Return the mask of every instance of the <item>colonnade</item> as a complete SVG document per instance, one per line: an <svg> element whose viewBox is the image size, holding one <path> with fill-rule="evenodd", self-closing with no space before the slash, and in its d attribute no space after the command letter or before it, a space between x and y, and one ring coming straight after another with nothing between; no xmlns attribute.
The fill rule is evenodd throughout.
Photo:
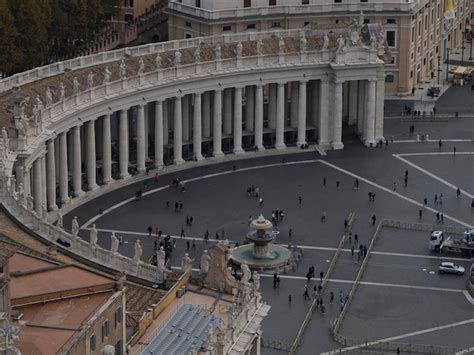
<svg viewBox="0 0 474 355"><path fill-rule="evenodd" d="M243 154L247 151L261 151L267 148L282 149L292 145L300 147L312 141L324 148L343 149L342 132L344 121L355 130L368 147L382 138L383 122L383 77L376 77L363 80L349 80L326 77L315 80L282 81L267 83L260 81L252 85L225 87L218 86L212 91L181 92L174 97L160 98L150 102L141 101L132 107L113 111L70 128L49 139L44 148L29 165L24 167L24 186L26 193L33 195L35 212L53 211L73 197L82 195L86 191L94 191L101 185L107 185L118 179L127 179L134 173L143 174L149 169L158 169L166 164L181 164L188 160L198 161L210 156L219 157L226 153Z"/></svg>

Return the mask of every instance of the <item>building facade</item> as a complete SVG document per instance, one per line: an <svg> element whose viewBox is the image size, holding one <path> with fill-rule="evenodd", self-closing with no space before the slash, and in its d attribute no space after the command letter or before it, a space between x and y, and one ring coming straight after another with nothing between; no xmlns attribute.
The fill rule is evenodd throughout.
<svg viewBox="0 0 474 355"><path fill-rule="evenodd" d="M410 94L414 86L427 80L437 73L438 65L447 57L447 49L452 50L461 46L463 35L469 26L471 14L471 0L456 0L455 5L456 17L452 20L444 20L444 0L407 0L388 1L380 0L374 1L334 0L330 2L319 0L241 0L229 1L199 0L171 0L168 5L169 23L169 39L189 38L226 33L249 32L276 29L295 29L307 27L318 29L350 26L354 21L382 25L385 30L385 38L390 49L391 57L385 68L385 89L387 93L403 95Z"/></svg>

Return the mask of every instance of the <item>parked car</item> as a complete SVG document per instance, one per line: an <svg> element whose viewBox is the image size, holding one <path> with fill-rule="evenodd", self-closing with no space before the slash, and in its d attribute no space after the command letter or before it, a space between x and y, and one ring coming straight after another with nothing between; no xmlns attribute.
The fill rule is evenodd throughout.
<svg viewBox="0 0 474 355"><path fill-rule="evenodd" d="M465 268L461 266L455 264L451 262L442 262L439 266L439 273L450 273L459 275L463 275L465 271Z"/></svg>

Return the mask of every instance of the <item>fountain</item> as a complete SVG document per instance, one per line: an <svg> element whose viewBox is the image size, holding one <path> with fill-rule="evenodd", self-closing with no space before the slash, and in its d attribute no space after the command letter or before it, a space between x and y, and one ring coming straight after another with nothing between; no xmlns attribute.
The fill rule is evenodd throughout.
<svg viewBox="0 0 474 355"><path fill-rule="evenodd" d="M233 249L231 257L234 262L239 265L246 262L250 268L259 269L272 269L281 267L287 264L291 256L291 252L285 247L273 243L279 232L274 230L271 222L261 215L256 220L251 221L250 226L253 230L246 235L246 239L251 243L237 247Z"/></svg>

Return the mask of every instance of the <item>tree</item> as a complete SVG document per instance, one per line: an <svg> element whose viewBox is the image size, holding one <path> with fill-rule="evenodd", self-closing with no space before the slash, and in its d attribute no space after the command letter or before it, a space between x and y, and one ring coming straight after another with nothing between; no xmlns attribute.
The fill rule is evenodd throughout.
<svg viewBox="0 0 474 355"><path fill-rule="evenodd" d="M18 34L15 25L14 18L11 13L6 0L0 0L0 76L13 73L16 67L20 66L22 59L21 50L17 47L18 39Z"/></svg>

